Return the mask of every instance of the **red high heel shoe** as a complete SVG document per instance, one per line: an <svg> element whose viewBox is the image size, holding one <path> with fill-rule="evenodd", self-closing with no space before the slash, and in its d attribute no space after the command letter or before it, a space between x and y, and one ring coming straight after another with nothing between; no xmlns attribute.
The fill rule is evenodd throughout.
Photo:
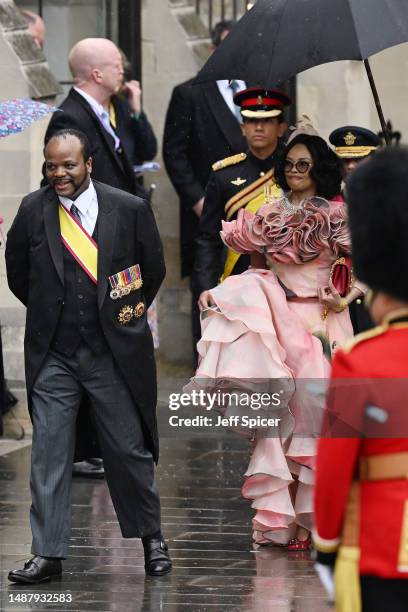
<svg viewBox="0 0 408 612"><path fill-rule="evenodd" d="M287 550L289 551L293 551L297 552L302 551L307 551L311 549L311 534L309 533L308 537L304 540L300 540L297 538L290 539L287 546Z"/></svg>

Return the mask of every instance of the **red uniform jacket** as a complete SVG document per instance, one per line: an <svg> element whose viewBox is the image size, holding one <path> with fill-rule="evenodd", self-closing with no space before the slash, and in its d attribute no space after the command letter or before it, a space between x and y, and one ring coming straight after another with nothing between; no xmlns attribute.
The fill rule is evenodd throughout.
<svg viewBox="0 0 408 612"><path fill-rule="evenodd" d="M360 574L387 578L408 578L408 469L406 476L384 480L364 481L359 477L359 468L362 458L397 453L408 453L408 318L405 312L405 318L395 318L390 322L360 335L348 349L338 351L334 361L326 413L318 449L315 495L316 548L324 552L334 552L340 542L348 497L353 480L360 480L360 513L359 520Z"/></svg>

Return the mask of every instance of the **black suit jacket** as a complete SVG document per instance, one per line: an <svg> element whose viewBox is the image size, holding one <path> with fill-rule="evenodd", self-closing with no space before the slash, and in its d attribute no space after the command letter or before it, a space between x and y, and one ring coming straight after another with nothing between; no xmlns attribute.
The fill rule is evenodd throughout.
<svg viewBox="0 0 408 612"><path fill-rule="evenodd" d="M169 177L180 198L180 221L182 276L191 274L194 258L194 241L198 226L198 218L192 208L204 195L213 163L228 156L246 150L246 143L237 120L231 112L220 93L216 82L199 84L193 84L194 78L174 88L166 116L163 144L163 157Z"/></svg>
<svg viewBox="0 0 408 612"><path fill-rule="evenodd" d="M123 147L132 165L139 165L144 162L152 160L157 154L157 141L151 125L145 113L141 112L137 120L127 100L118 95L113 97L112 100L116 115L116 131L121 141Z"/></svg>
<svg viewBox="0 0 408 612"><path fill-rule="evenodd" d="M122 154L116 153L113 138L105 129L87 101L75 90L71 89L67 97L60 106L60 110L56 111L52 116L45 135L45 143L58 129L73 128L81 131L86 135L90 143L93 162L92 178L141 197L145 197L145 192L136 182L130 157L131 152L126 151L126 144L122 142Z"/></svg>
<svg viewBox="0 0 408 612"><path fill-rule="evenodd" d="M145 201L101 183L94 182L98 198L98 301L100 322L109 347L124 377L142 417L147 444L156 459L158 452L158 442L155 410L156 402L156 375L152 339L146 316L147 308L154 298L165 275L165 268L160 239L151 209ZM25 343L26 380L29 403L33 385L49 350L58 324L63 303L64 270L63 265L63 246L61 241L58 212L58 199L52 188L48 186L26 196L23 200L8 235L6 251L7 274L10 289L27 308ZM140 264L143 282L143 288L117 300L112 300L109 295L108 276L135 264ZM141 301L145 303L146 309L143 316L124 326L118 323L119 308L127 304L134 306Z"/></svg>

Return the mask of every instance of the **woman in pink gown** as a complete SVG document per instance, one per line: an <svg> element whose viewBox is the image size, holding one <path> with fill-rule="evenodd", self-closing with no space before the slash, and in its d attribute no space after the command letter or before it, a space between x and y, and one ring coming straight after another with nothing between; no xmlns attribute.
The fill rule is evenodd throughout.
<svg viewBox="0 0 408 612"><path fill-rule="evenodd" d="M238 253L251 253L252 268L242 274L230 277L210 292L214 306L202 317L202 340L198 343L199 367L188 388L258 390L283 393L279 414L281 420L278 429L259 429L254 438L254 446L242 489L243 496L251 500L256 514L253 520L254 541L259 544L273 543L288 546L289 550L309 549L312 523L312 495L315 442L313 433L319 431L316 395L308 389L308 382L329 377L330 355L353 334L347 305L361 292L354 286L343 300L329 281L332 265L339 256L349 254L350 246L345 207L342 203L330 201L340 191L341 177L339 162L324 140L314 135L299 133L287 146L275 176L286 195L278 200L268 201L255 215L241 209L236 221L223 223L222 239L227 246Z"/></svg>

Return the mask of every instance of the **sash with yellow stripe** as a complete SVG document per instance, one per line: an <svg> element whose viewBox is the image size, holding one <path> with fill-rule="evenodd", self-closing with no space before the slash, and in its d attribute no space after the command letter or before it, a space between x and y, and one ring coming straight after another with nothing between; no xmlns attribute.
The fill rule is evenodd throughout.
<svg viewBox="0 0 408 612"><path fill-rule="evenodd" d="M239 209L243 208L255 214L265 203L265 190L269 188L269 195L278 198L282 197L282 192L280 188L276 183L274 179L274 171L271 170L228 200L225 206L225 215L228 222ZM226 260L223 273L220 278L220 282L226 279L232 272L241 254L235 252L228 248Z"/></svg>
<svg viewBox="0 0 408 612"><path fill-rule="evenodd" d="M59 206L59 216L61 236L62 242L92 281L97 285L97 267L98 249L97 244L70 212L69 213L61 203Z"/></svg>

